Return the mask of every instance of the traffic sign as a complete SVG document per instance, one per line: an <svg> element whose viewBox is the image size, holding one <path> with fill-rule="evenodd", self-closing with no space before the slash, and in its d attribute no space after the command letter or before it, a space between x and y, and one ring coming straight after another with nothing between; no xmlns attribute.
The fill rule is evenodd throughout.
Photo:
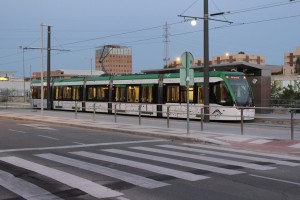
<svg viewBox="0 0 300 200"><path fill-rule="evenodd" d="M181 56L181 62L183 67L186 68L191 68L193 64L194 60L193 55L189 52L184 52Z"/></svg>

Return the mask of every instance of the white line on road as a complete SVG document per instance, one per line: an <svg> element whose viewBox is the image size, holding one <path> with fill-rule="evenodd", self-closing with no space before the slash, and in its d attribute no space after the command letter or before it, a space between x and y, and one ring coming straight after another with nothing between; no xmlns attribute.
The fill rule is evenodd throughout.
<svg viewBox="0 0 300 200"><path fill-rule="evenodd" d="M260 178L270 180L281 182L286 183L297 185L300 185L300 183L290 181L278 179L269 177L261 176L253 174L248 174L251 176Z"/></svg>
<svg viewBox="0 0 300 200"><path fill-rule="evenodd" d="M10 131L20 133L27 133L25 131L21 131L12 129L7 129Z"/></svg>
<svg viewBox="0 0 300 200"><path fill-rule="evenodd" d="M48 136L42 135L38 135L39 137L43 137L49 139L55 140L59 140L60 139Z"/></svg>
<svg viewBox="0 0 300 200"><path fill-rule="evenodd" d="M85 145L85 143L76 142L72 142L72 143L81 145Z"/></svg>
<svg viewBox="0 0 300 200"><path fill-rule="evenodd" d="M178 178L187 180L192 181L196 181L205 179L210 178L205 176L204 176L182 171L172 169L150 164L139 162L124 159L108 156L107 156L100 154L92 153L83 151L79 151L77 152L70 152L73 154L94 159L99 160L105 161L122 165L128 166L145 170L160 174L172 176Z"/></svg>
<svg viewBox="0 0 300 200"><path fill-rule="evenodd" d="M24 198L24 199L37 200L56 200L60 199L60 198L41 188L33 184L22 179L18 178L11 174L4 171L0 170L0 185L9 190Z"/></svg>
<svg viewBox="0 0 300 200"><path fill-rule="evenodd" d="M203 160L211 162L220 163L228 165L240 166L246 168L258 170L268 170L275 169L275 167L274 167L259 165L251 163L241 162L230 160L219 158L210 157L206 156L184 153L171 151L158 149L143 147L131 147L132 149L136 149L140 150L147 151L164 154L169 155L182 157L186 158L190 158L199 160Z"/></svg>
<svg viewBox="0 0 300 200"><path fill-rule="evenodd" d="M202 149L198 149L187 147L182 147L170 145L157 145L161 147L176 149L179 150L183 150L193 152L210 154L215 155L228 157L241 159L245 160L249 160L257 162L266 162L273 163L281 165L292 166L299 166L300 164L287 161L273 159L257 157L244 155L227 153L215 151L206 150ZM235 152L238 153L239 151Z"/></svg>
<svg viewBox="0 0 300 200"><path fill-rule="evenodd" d="M191 144L185 143L184 145L196 147L198 147L210 149L226 151L238 153L244 153L254 155L264 156L276 158L292 160L300 160L300 158L295 156L283 155L274 154L270 153L266 153L256 152L245 150L237 149L233 149L221 147L213 146L198 144Z"/></svg>
<svg viewBox="0 0 300 200"><path fill-rule="evenodd" d="M122 193L115 191L86 179L58 170L45 166L26 160L16 157L13 156L9 157L0 157L0 160L25 169L38 173L51 178L62 183L78 189L87 193L97 198L104 198L117 197L123 195Z"/></svg>
<svg viewBox="0 0 300 200"><path fill-rule="evenodd" d="M102 143L83 144L77 145L58 146L51 147L47 147L29 148L11 149L0 150L0 153L13 152L28 151L37 150L35 151L44 150L63 149L78 148L92 147L99 146L119 145L126 144L134 144L141 143L158 142L162 142L167 140L139 140L137 141L132 141L120 142Z"/></svg>
<svg viewBox="0 0 300 200"><path fill-rule="evenodd" d="M38 129L47 130L51 130L55 131L58 129L51 128L47 125L43 124L20 124L18 125L26 126Z"/></svg>
<svg viewBox="0 0 300 200"><path fill-rule="evenodd" d="M36 154L36 156L50 160L64 164L90 171L100 174L118 179L138 186L150 189L157 188L169 185L169 184L157 181L147 178L134 174L121 171L90 163L81 161L74 159L66 157L48 153L46 154Z"/></svg>
<svg viewBox="0 0 300 200"><path fill-rule="evenodd" d="M145 154L132 152L123 150L115 149L106 149L102 151L104 151L124 155L141 158L151 160L167 163L182 166L197 169L213 172L218 173L229 175L232 175L244 173L244 172L236 170L227 169L213 166L202 164L191 162L180 160L163 157Z"/></svg>

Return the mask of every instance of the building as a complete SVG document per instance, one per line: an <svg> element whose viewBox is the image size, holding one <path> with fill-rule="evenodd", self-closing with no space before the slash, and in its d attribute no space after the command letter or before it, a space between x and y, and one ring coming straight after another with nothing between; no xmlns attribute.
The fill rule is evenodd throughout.
<svg viewBox="0 0 300 200"><path fill-rule="evenodd" d="M75 77L92 76L100 76L105 73L103 71L81 70L56 70L50 72L51 79L56 79L71 78ZM33 72L32 75L31 79L34 80L40 80L41 78L41 72ZM43 74L44 79L47 79L47 73L45 70Z"/></svg>
<svg viewBox="0 0 300 200"><path fill-rule="evenodd" d="M132 50L130 47L117 45L105 45L96 48L95 62L96 70L99 70L103 71L108 74L116 75L121 74L132 74Z"/></svg>
<svg viewBox="0 0 300 200"><path fill-rule="evenodd" d="M296 52L288 52L284 54L284 62L283 71L283 75L292 75L296 73L296 69L295 68L297 59L300 59L300 46L298 46L295 51Z"/></svg>
<svg viewBox="0 0 300 200"><path fill-rule="evenodd" d="M265 57L261 55L253 55L247 54L243 52L239 52L238 54L228 54L228 53L223 56L216 56L212 57L212 63L213 65L224 64L238 63L242 62L246 63L262 65L265 65Z"/></svg>

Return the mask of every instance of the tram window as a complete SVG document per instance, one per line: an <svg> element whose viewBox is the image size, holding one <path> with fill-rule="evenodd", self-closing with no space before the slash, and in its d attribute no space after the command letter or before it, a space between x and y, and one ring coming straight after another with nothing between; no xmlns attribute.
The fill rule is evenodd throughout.
<svg viewBox="0 0 300 200"><path fill-rule="evenodd" d="M72 100L79 101L81 100L81 93L82 87L78 86L73 86L72 89Z"/></svg>
<svg viewBox="0 0 300 200"><path fill-rule="evenodd" d="M125 102L125 89L127 88L123 87L116 87L115 92L116 90L116 102Z"/></svg>
<svg viewBox="0 0 300 200"><path fill-rule="evenodd" d="M61 87L55 87L55 97L54 95L55 100L61 100L62 99L62 95L63 91Z"/></svg>
<svg viewBox="0 0 300 200"><path fill-rule="evenodd" d="M104 101L108 101L108 87L106 86L104 87L97 87L97 100Z"/></svg>
<svg viewBox="0 0 300 200"><path fill-rule="evenodd" d="M47 91L47 87L43 87L44 97L46 100L47 98L48 92Z"/></svg>
<svg viewBox="0 0 300 200"><path fill-rule="evenodd" d="M181 86L180 89L181 93L180 91L181 97L181 101L179 102L183 103L186 103L187 101L187 93L186 86ZM193 86L189 86L189 102L193 103L194 101L193 102L194 93Z"/></svg>
<svg viewBox="0 0 300 200"><path fill-rule="evenodd" d="M224 82L219 82L211 84L210 85L210 103L216 103L221 105L230 106L232 105L232 102L230 94Z"/></svg>
<svg viewBox="0 0 300 200"><path fill-rule="evenodd" d="M153 101L153 86L142 86L142 103L152 103Z"/></svg>
<svg viewBox="0 0 300 200"><path fill-rule="evenodd" d="M139 102L139 86L128 86L127 89L127 102Z"/></svg>
<svg viewBox="0 0 300 200"><path fill-rule="evenodd" d="M63 99L66 100L71 100L72 98L71 97L72 93L71 95L71 90L72 88L67 86L65 87L63 87Z"/></svg>
<svg viewBox="0 0 300 200"><path fill-rule="evenodd" d="M203 86L198 86L198 91L197 89L198 95L197 103L199 104L203 104Z"/></svg>
<svg viewBox="0 0 300 200"><path fill-rule="evenodd" d="M179 86L168 86L167 89L167 102L170 103L178 103L179 101Z"/></svg>
<svg viewBox="0 0 300 200"><path fill-rule="evenodd" d="M95 100L96 98L96 87L89 87L88 90L88 95L87 99L90 100Z"/></svg>

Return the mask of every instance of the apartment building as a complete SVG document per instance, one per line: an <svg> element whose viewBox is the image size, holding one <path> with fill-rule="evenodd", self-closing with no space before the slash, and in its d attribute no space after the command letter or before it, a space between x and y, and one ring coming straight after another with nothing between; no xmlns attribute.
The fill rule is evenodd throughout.
<svg viewBox="0 0 300 200"><path fill-rule="evenodd" d="M232 54L226 53L225 55L221 56L216 56L212 57L212 63L213 65L222 64L227 64L231 63L244 62L252 64L265 65L265 57L261 55L253 55L247 54L243 52L239 52L238 54Z"/></svg>
<svg viewBox="0 0 300 200"><path fill-rule="evenodd" d="M95 62L96 70L103 71L108 74L116 75L121 74L132 74L132 51L131 47L116 45L103 45L105 46L100 46L96 48Z"/></svg>
<svg viewBox="0 0 300 200"><path fill-rule="evenodd" d="M300 46L298 46L294 52L288 52L284 54L284 62L283 71L283 75L294 75L296 72L296 62L299 57L300 60Z"/></svg>

